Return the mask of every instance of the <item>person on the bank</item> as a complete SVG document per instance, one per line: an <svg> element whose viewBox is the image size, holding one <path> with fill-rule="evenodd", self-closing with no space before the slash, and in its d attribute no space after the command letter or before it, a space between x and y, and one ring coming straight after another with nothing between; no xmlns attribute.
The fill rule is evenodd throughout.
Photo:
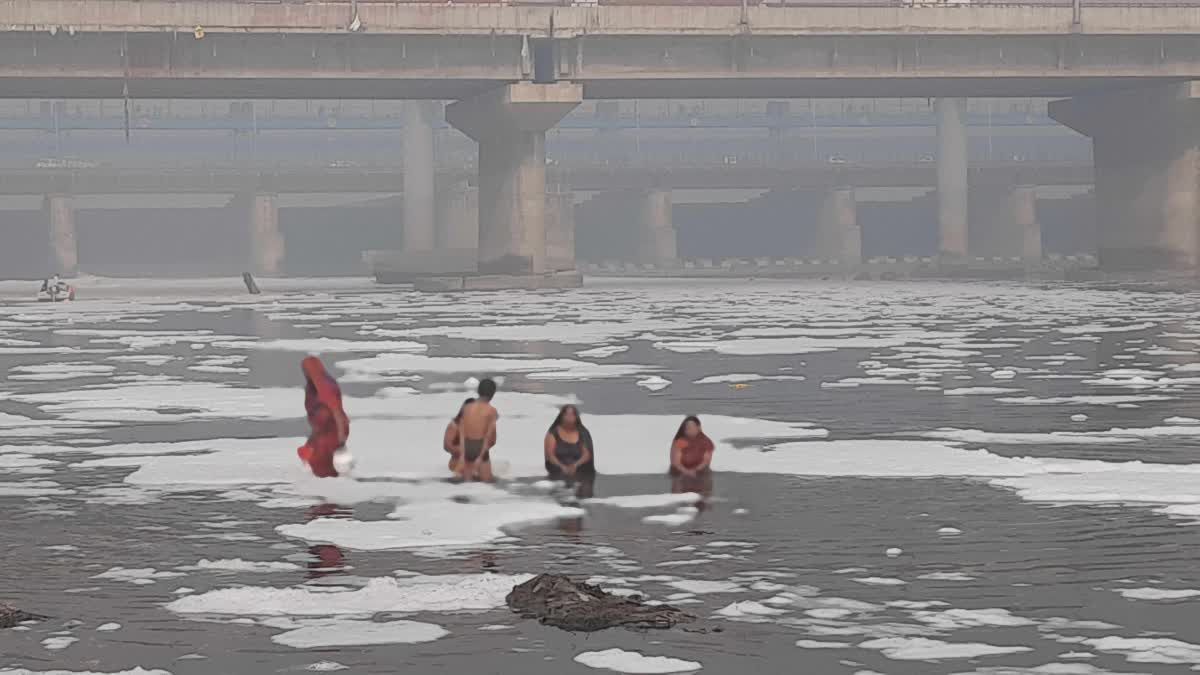
<svg viewBox="0 0 1200 675"><path fill-rule="evenodd" d="M670 475L693 478L710 471L710 467L715 447L711 440L703 432L700 420L695 416L688 416L680 426L675 436L671 447L670 466Z"/></svg>
<svg viewBox="0 0 1200 675"><path fill-rule="evenodd" d="M553 480L571 480L595 476L593 445L590 434L583 424L577 407L573 405L564 405L544 438L545 467L548 475Z"/></svg>
<svg viewBox="0 0 1200 675"><path fill-rule="evenodd" d="M463 450L461 433L459 427L464 411L468 405L474 402L475 398L469 398L464 401L455 417L448 424L444 432L443 449L451 455L448 465L449 470L456 474L462 459Z"/></svg>
<svg viewBox="0 0 1200 675"><path fill-rule="evenodd" d="M334 463L335 453L345 445L349 434L349 420L343 408L340 388L318 357L309 355L302 360L302 370L306 378L305 407L311 433L305 444L296 450L299 456L316 477L335 477L339 475Z"/></svg>
<svg viewBox="0 0 1200 675"><path fill-rule="evenodd" d="M499 414L491 402L496 392L496 383L490 379L484 379L479 383L475 400L463 407L459 427L460 440L462 447L462 455L458 473L463 480L478 480L489 482L494 479L490 459L490 451L497 441L497 425Z"/></svg>

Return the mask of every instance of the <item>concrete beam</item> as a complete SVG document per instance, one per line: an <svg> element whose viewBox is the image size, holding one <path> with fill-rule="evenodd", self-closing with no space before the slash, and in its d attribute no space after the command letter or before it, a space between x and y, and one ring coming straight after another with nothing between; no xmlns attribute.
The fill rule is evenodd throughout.
<svg viewBox="0 0 1200 675"><path fill-rule="evenodd" d="M544 6L485 4L386 3L316 0L281 3L247 3L236 0L108 0L101 4L69 0L5 0L0 3L0 14L9 30L47 31L52 26L87 32L168 32L190 36L197 25L210 35L224 31L243 33L340 33L352 38L365 34L518 35L571 37L590 35L845 35L874 34L910 36L916 34L974 35L991 33L1019 35L1054 34L1200 34L1200 8L1193 5L1088 5L1076 25L1070 5L887 5L854 7L852 12L841 6L782 6L753 4L744 10L735 4L695 7L686 5Z"/></svg>

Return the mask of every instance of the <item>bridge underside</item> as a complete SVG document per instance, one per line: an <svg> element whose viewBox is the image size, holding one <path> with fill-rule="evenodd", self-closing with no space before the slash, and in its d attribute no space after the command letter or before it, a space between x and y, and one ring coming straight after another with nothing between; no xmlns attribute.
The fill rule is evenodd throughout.
<svg viewBox="0 0 1200 675"><path fill-rule="evenodd" d="M0 98L69 98L364 99L464 99L492 87L521 80L546 82L566 79L583 85L586 98L752 98L829 97L1072 96L1107 89L1200 78L1200 42L1192 36L1091 35L967 36L946 35L764 36L593 36L561 38L468 35L460 36L343 34L207 34L200 40L187 33L62 33L0 32Z"/></svg>

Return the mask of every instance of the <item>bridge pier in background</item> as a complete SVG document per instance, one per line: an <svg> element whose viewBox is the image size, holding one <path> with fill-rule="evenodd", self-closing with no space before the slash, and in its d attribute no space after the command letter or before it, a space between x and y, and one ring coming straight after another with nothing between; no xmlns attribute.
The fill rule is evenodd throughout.
<svg viewBox="0 0 1200 675"><path fill-rule="evenodd" d="M547 193L545 244L546 268L548 272L576 271L575 243L576 227L574 193L568 190Z"/></svg>
<svg viewBox="0 0 1200 675"><path fill-rule="evenodd" d="M1008 204L1013 234L1020 243L1020 256L1025 266L1041 264L1043 256L1042 231L1037 215L1037 202L1036 187L1028 185L1017 185L1012 188Z"/></svg>
<svg viewBox="0 0 1200 675"><path fill-rule="evenodd" d="M935 100L937 148L937 190L939 233L939 254L943 261L951 262L964 260L968 253L968 204L967 141L964 120L966 98L942 98Z"/></svg>
<svg viewBox="0 0 1200 675"><path fill-rule="evenodd" d="M438 199L436 219L437 223L435 242L438 250L450 250L462 252L471 251L473 260L477 256L479 229L478 190L464 181L444 187L438 191Z"/></svg>
<svg viewBox="0 0 1200 675"><path fill-rule="evenodd" d="M639 262L660 265L672 265L677 259L677 242L673 219L673 201L671 189L652 189L642 195L642 203L638 211L639 242L635 257Z"/></svg>
<svg viewBox="0 0 1200 675"><path fill-rule="evenodd" d="M403 242L405 252L431 251L435 245L435 212L436 208L433 119L435 104L423 101L409 101L404 104L403 149L403 186L404 190L403 207Z"/></svg>
<svg viewBox="0 0 1200 675"><path fill-rule="evenodd" d="M826 193L822 205L818 229L820 254L823 258L837 260L842 264L856 266L862 263L862 234L857 218L857 207L855 189L849 186L839 186L831 189Z"/></svg>
<svg viewBox="0 0 1200 675"><path fill-rule="evenodd" d="M1048 111L1055 120L1093 139L1099 264L1107 270L1195 270L1200 266L1200 80L1087 96L1052 102Z"/></svg>
<svg viewBox="0 0 1200 675"><path fill-rule="evenodd" d="M249 228L250 240L251 265L255 274L269 276L281 274L285 252L284 239L279 227L278 208L278 197L273 194L258 193L251 195L242 195L235 198L235 206L239 207L246 215Z"/></svg>
<svg viewBox="0 0 1200 675"><path fill-rule="evenodd" d="M52 272L67 277L74 276L78 270L78 249L74 206L69 195L61 194L49 194L43 198L43 210L48 220Z"/></svg>
<svg viewBox="0 0 1200 675"><path fill-rule="evenodd" d="M539 276L546 274L546 177L545 132L582 102L583 86L569 82L541 83L520 82L501 86L473 98L455 102L446 107L446 121L479 144L478 179L479 226L478 271L482 274L522 275Z"/></svg>

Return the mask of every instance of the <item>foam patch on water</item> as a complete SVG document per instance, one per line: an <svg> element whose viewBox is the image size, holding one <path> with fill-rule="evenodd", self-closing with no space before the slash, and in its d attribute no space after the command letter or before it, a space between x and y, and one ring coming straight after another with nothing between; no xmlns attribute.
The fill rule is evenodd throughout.
<svg viewBox="0 0 1200 675"><path fill-rule="evenodd" d="M0 670L0 675L172 675L170 671L155 669L146 669L139 667L132 669L112 672L55 670L43 671L36 671L25 669L10 669Z"/></svg>
<svg viewBox="0 0 1200 675"><path fill-rule="evenodd" d="M477 574L428 576L418 575L399 578L372 578L359 589L325 588L310 586L275 588L247 586L215 590L179 598L166 605L170 611L185 614L262 617L271 616L330 617L350 615L367 615L384 612L401 613L483 611L505 606L505 597L513 587L530 579L531 575Z"/></svg>
<svg viewBox="0 0 1200 675"><path fill-rule="evenodd" d="M1123 589L1116 591L1122 596L1128 599L1138 600L1167 601L1181 600L1200 597L1200 590L1192 589L1170 589L1146 587L1141 588Z"/></svg>
<svg viewBox="0 0 1200 675"><path fill-rule="evenodd" d="M362 340L347 340L322 337L307 339L283 339L243 341L215 342L213 346L220 348L235 349L251 349L321 354L326 353L349 353L353 352L384 353L423 353L429 348L423 343L410 341Z"/></svg>
<svg viewBox="0 0 1200 675"><path fill-rule="evenodd" d="M387 644L416 644L434 641L450 634L447 630L435 624L403 620L379 622L347 619L302 620L301 626L271 637L272 642L291 647L303 649Z"/></svg>
<svg viewBox="0 0 1200 675"><path fill-rule="evenodd" d="M574 661L592 668L608 670L623 673L646 674L684 673L694 672L702 669L702 663L659 656L648 656L636 651L629 651L617 648L600 651L584 652L575 657Z"/></svg>
<svg viewBox="0 0 1200 675"><path fill-rule="evenodd" d="M43 411L70 420L169 422L196 419L232 418L267 419L285 419L303 416L303 388L257 389L233 387L213 382L182 382L170 383L132 383L116 388L91 388L54 392L14 395L13 400L36 405Z"/></svg>
<svg viewBox="0 0 1200 675"><path fill-rule="evenodd" d="M980 643L954 643L920 637L890 637L865 641L859 644L859 648L879 650L887 657L896 660L908 660L931 661L947 659L968 659L986 656L1019 653L1033 651L1031 647L1015 646L998 646Z"/></svg>
<svg viewBox="0 0 1200 675"><path fill-rule="evenodd" d="M92 577L96 579L106 579L126 582L138 585L150 585L160 580L185 576L182 572L159 571L154 568L135 568L113 567L108 570Z"/></svg>
<svg viewBox="0 0 1200 675"><path fill-rule="evenodd" d="M192 566L178 568L182 570L191 571L245 572L250 573L269 573L293 571L301 569L298 565L292 563L272 561L248 561L238 558L236 559L228 559L212 560L202 559Z"/></svg>
<svg viewBox="0 0 1200 675"><path fill-rule="evenodd" d="M976 386L978 387L968 387L948 389L944 390L943 394L949 396L995 395L1018 392L1023 390L1018 388L992 387Z"/></svg>
<svg viewBox="0 0 1200 675"><path fill-rule="evenodd" d="M111 366L74 362L72 363L53 363L16 366L10 368L9 380L17 381L52 381L107 376L114 372L115 368Z"/></svg>
<svg viewBox="0 0 1200 675"><path fill-rule="evenodd" d="M405 376L414 372L446 374L463 373L521 373L532 379L599 379L623 377L639 374L650 369L645 366L622 364L599 364L569 359L553 359L480 357L433 357L420 354L382 354L374 357L341 361L337 365L347 374L343 381L350 382L371 382L384 380L397 375Z"/></svg>
<svg viewBox="0 0 1200 675"><path fill-rule="evenodd" d="M803 381L807 378L797 375L766 375L747 373L735 373L731 374L707 376L695 381L694 384L702 385L707 384L736 384L775 380L782 381Z"/></svg>
<svg viewBox="0 0 1200 675"><path fill-rule="evenodd" d="M1117 636L1108 636L1100 638L1082 640L1084 643L1099 651L1124 655L1129 662L1136 663L1180 664L1200 664L1200 646L1178 640L1167 638L1129 638Z"/></svg>
<svg viewBox="0 0 1200 675"><path fill-rule="evenodd" d="M664 508L674 506L695 504L701 498L699 494L693 493L682 493L678 494L666 494L632 495L584 499L583 503L589 505L600 505L632 509Z"/></svg>

